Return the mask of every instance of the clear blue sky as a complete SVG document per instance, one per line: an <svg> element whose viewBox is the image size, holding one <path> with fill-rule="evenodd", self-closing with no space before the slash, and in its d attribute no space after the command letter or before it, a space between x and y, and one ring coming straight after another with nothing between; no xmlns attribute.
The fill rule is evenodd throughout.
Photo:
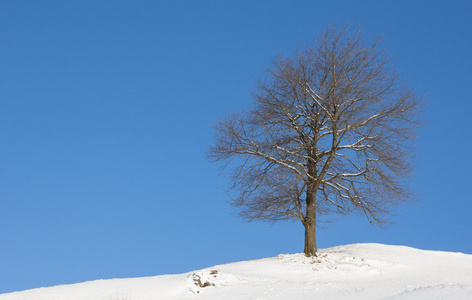
<svg viewBox="0 0 472 300"><path fill-rule="evenodd" d="M248 106L254 81L279 51L288 53L334 22L349 22L362 27L368 35L384 35L386 47L403 75L410 78L410 85L420 92L426 91L430 102L427 112L428 125L422 130L418 144L417 172L413 183L423 201L402 208L390 228L379 230L360 217L341 218L319 230L318 243L321 248L359 242L372 242L407 245L418 248L472 253L472 99L471 71L472 67L472 1L124 1L45 1L0 0L0 293L46 286L106 278L135 277L184 272L228 262L266 257L303 251L303 227L297 223L263 224L242 222L225 201L225 178L218 175L218 166L205 161L205 152L214 134L210 126L221 115Z"/></svg>

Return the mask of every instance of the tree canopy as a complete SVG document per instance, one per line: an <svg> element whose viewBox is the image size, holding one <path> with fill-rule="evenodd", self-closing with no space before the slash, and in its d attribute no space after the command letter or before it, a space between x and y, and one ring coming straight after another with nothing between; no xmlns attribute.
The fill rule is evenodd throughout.
<svg viewBox="0 0 472 300"><path fill-rule="evenodd" d="M305 252L308 256L316 253L316 225L318 216L334 213L361 213L372 223L383 224L388 214L398 203L413 200L412 194L408 186L408 180L412 170L413 147L417 129L423 124L421 111L426 99L409 88L406 81L401 79L393 63L381 46L381 38L368 40L360 30L354 31L348 25L341 27L331 26L317 36L313 43L304 44L293 56L278 55L263 77L257 81L253 94L254 103L250 109L223 117L214 127L216 131L215 144L208 149L209 160L223 162L223 169L230 175L232 202L239 210L241 216L250 220L278 221L291 219L300 220L305 227Z"/></svg>

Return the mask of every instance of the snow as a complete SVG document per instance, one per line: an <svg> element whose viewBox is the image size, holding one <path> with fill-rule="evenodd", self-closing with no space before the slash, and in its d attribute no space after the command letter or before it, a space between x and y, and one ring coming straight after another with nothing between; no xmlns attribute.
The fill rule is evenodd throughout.
<svg viewBox="0 0 472 300"><path fill-rule="evenodd" d="M284 254L270 258L226 264L178 275L165 275L141 278L100 280L81 283L28 290L0 295L0 300L131 300L181 299L233 299L321 299L325 300L336 299L368 300L373 299L393 300L472 299L472 255L457 253L421 250L402 246L393 246L377 244L354 244L321 250L317 257L308 258L301 254Z"/></svg>

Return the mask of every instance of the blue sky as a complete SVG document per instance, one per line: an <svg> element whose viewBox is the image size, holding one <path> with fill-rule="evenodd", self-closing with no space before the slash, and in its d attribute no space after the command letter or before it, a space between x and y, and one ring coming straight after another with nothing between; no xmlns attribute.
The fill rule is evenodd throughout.
<svg viewBox="0 0 472 300"><path fill-rule="evenodd" d="M431 104L426 109L428 124L421 132L418 144L417 172L413 183L421 202L402 207L393 219L396 223L383 230L373 227L361 217L342 217L318 230L319 248L359 242L371 242L405 245L425 249L472 253L472 159L471 82L472 58L472 5L470 1L65 1L0 1L0 293L46 286L106 278L147 276L183 272L229 262L303 251L303 227L297 223L243 223L225 201L225 178L219 175L218 166L205 160L205 149L211 144L214 133L210 127L221 115L251 105L250 92L256 79L279 51L289 53L333 22L350 22L370 35L384 35L386 47L402 73L419 93L426 92Z"/></svg>

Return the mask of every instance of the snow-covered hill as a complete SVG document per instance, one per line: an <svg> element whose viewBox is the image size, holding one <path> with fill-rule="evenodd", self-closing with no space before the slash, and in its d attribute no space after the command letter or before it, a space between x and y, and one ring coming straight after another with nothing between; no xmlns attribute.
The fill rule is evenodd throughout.
<svg viewBox="0 0 472 300"><path fill-rule="evenodd" d="M323 249L318 257L308 258L301 254L280 255L272 258L226 264L178 275L167 275L142 278L102 280L9 293L0 295L0 300L145 300L170 299L229 299L321 299L326 300L357 299L361 300L376 299L393 300L472 299L472 255L437 251L427 251L401 246L392 246L377 244L356 244Z"/></svg>

